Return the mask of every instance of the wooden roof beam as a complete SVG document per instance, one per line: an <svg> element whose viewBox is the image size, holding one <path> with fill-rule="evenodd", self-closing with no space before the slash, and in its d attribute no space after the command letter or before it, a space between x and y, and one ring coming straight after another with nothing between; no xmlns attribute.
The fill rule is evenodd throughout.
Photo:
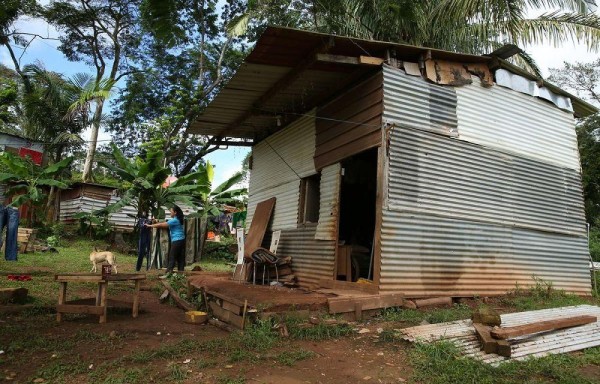
<svg viewBox="0 0 600 384"><path fill-rule="evenodd" d="M266 103L270 100L278 93L284 90L292 84L307 69L316 62L317 54L329 51L334 45L334 37L330 36L326 41L319 45L309 54L285 75L272 86L254 103L251 108L244 113L220 132L217 137L222 138L232 129L236 128L252 116L253 116L256 110L261 110Z"/></svg>
<svg viewBox="0 0 600 384"><path fill-rule="evenodd" d="M367 56L357 56L359 57L349 56L337 55L322 53L316 53L316 60L320 62L332 63L337 64L360 65L377 65L379 66L383 64L385 60L383 58Z"/></svg>

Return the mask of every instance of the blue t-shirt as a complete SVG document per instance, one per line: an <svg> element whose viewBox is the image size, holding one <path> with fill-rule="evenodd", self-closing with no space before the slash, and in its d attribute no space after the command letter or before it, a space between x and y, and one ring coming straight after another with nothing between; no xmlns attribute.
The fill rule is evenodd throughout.
<svg viewBox="0 0 600 384"><path fill-rule="evenodd" d="M166 221L169 226L171 241L172 242L182 240L186 239L185 238L184 230L183 226L177 218L172 218Z"/></svg>

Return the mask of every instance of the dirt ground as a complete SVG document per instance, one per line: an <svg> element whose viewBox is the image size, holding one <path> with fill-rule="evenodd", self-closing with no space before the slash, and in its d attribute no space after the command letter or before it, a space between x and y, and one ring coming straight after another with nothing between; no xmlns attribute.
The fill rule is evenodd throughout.
<svg viewBox="0 0 600 384"><path fill-rule="evenodd" d="M0 358L0 370L6 382L24 383L45 377L56 377L42 382L60 382L73 383L96 382L90 378L94 370L116 369L106 365L125 356L131 356L188 340L199 343L216 339L227 339L231 334L210 325L193 325L183 322L183 311L171 305L159 303L157 290L142 290L141 295L141 313L135 320L125 310L109 311L107 324L98 324L97 316L67 315L63 323L56 323L54 314L50 313L29 317L10 315L0 320L0 329L4 328L6 332L0 331L0 349L9 343L13 335L10 330L23 329L33 337L44 341L32 348L14 352L6 351ZM360 324L360 329L367 328L370 332L342 338L315 342L291 340L284 347L278 346L253 358L253 350L248 350L249 357L242 361L232 363L230 355L208 351L191 351L173 359L158 358L143 362L130 362L119 368L134 371L139 368L144 374L147 382L173 382L173 365L179 366L184 372L177 382L190 383L227 383L246 382L269 383L342 383L359 382L392 383L403 382L410 374L403 351L378 342L377 325ZM288 366L275 361L283 350L300 350L312 352L311 357ZM119 300L129 300L129 294L117 292L113 297ZM73 364L85 367L71 374L66 367ZM66 373L47 374L53 369L62 369L57 367L62 367ZM68 344L68 349L61 349L61 340ZM99 377L105 376L111 372L100 372ZM107 381L103 382L129 382L125 381Z"/></svg>

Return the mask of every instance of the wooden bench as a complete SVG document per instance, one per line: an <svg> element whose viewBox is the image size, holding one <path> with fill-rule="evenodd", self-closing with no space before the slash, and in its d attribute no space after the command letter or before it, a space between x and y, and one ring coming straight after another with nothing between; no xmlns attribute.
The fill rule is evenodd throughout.
<svg viewBox="0 0 600 384"><path fill-rule="evenodd" d="M131 281L135 283L132 308L132 317L137 318L139 309L139 294L141 281L146 279L146 274L116 274L103 277L102 275L86 273L84 274L63 274L55 275L55 280L60 283L58 302L56 309L57 313L57 322L62 322L62 313L80 313L98 315L100 324L107 322L107 295L108 283L117 281L124 282ZM72 303L66 301L67 287L67 282L92 283L98 283L98 289L94 305L84 305Z"/></svg>

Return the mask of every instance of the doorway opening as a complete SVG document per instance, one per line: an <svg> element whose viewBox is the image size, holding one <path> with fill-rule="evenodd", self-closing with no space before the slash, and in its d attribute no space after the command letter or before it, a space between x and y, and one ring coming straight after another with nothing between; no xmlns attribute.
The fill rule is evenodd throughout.
<svg viewBox="0 0 600 384"><path fill-rule="evenodd" d="M377 172L378 149L374 148L353 156L342 161L342 175L340 193L340 212L339 221L336 280L356 281L360 278L373 280L373 250L376 213Z"/></svg>

